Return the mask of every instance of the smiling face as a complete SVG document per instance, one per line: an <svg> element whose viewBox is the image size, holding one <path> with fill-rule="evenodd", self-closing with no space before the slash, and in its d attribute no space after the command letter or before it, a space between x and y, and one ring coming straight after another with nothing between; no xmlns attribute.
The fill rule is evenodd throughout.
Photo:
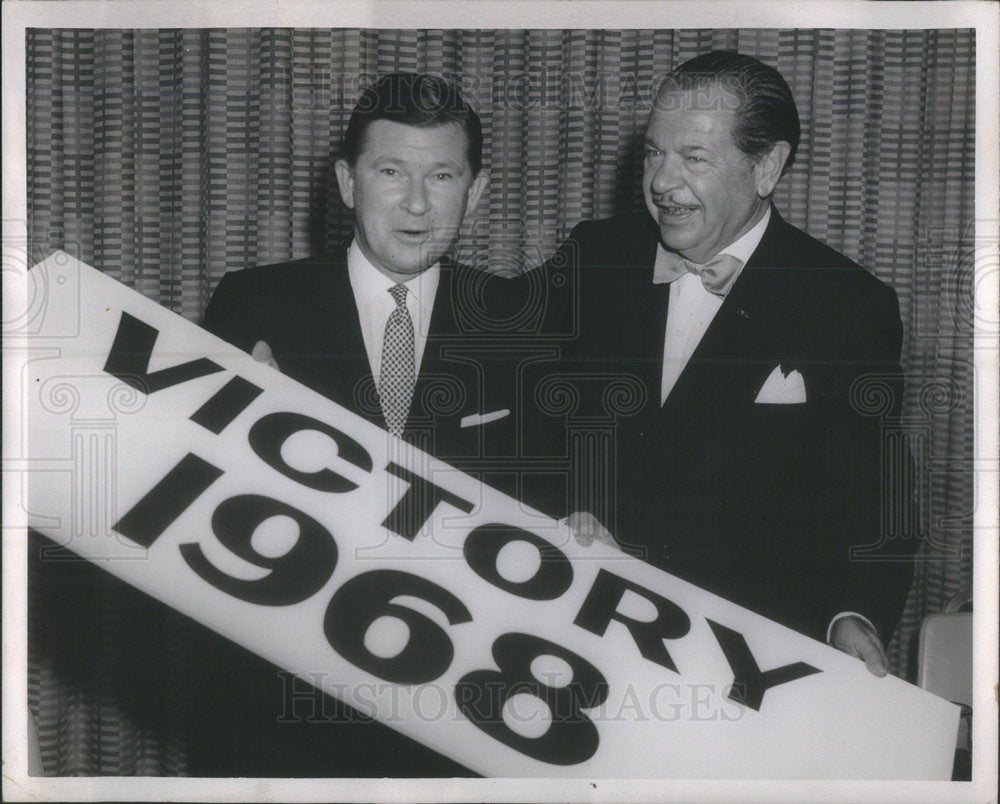
<svg viewBox="0 0 1000 804"><path fill-rule="evenodd" d="M714 84L708 89L669 92L660 96L651 114L646 133L643 187L647 208L658 224L662 244L694 262L705 262L749 230L763 215L788 153L788 143L778 142L769 153L755 162L737 148L733 136L738 98Z"/></svg>
<svg viewBox="0 0 1000 804"><path fill-rule="evenodd" d="M488 180L484 172L474 177L468 158L468 145L462 128L456 122L428 128L416 127L381 119L373 122L366 131L362 148L354 165L338 159L335 168L342 199L355 213L355 239L365 256L377 269L397 282L404 282L435 264L454 242L465 214L475 208Z"/></svg>

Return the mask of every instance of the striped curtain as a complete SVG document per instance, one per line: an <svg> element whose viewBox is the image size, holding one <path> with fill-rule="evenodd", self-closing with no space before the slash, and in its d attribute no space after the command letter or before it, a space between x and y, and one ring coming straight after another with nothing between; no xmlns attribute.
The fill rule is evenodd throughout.
<svg viewBox="0 0 1000 804"><path fill-rule="evenodd" d="M396 70L434 72L458 83L482 117L490 188L461 235L458 258L500 272L539 264L577 221L641 207L641 136L658 76L694 55L715 48L739 49L776 66L792 86L804 123L799 160L777 191L776 202L784 217L870 268L899 293L904 324L905 437L916 455L920 479L919 516L889 528L895 538L920 539L915 581L890 653L895 672L912 677L913 637L921 617L972 585L972 386L975 33L971 30L867 31L829 30L49 30L33 29L27 39L29 246L35 258L61 247L191 320L198 319L216 283L225 271L313 254L350 235L351 218L337 194L330 161L359 92L379 75ZM32 542L28 702L38 724L45 771L58 774L185 774L185 733L198 719L190 693L200 671L179 647L194 624L166 617L142 596L75 562L46 560ZM125 642L134 628L163 628L162 656L130 657ZM137 673L153 680L158 701L122 701Z"/></svg>

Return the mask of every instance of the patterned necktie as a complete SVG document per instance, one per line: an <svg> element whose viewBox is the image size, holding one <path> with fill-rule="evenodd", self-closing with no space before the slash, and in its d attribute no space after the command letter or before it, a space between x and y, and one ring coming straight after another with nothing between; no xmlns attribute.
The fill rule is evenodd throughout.
<svg viewBox="0 0 1000 804"><path fill-rule="evenodd" d="M657 260L654 272L653 283L667 283L672 282L689 272L699 276L706 290L720 297L725 297L731 289L737 278L743 262L736 257L726 254L719 254L705 263L694 263L673 252L662 250L662 256Z"/></svg>
<svg viewBox="0 0 1000 804"><path fill-rule="evenodd" d="M407 288L400 283L389 289L397 305L388 318L384 333L379 391L381 405L389 433L402 437L416 381L415 360L415 340L413 323L406 306Z"/></svg>

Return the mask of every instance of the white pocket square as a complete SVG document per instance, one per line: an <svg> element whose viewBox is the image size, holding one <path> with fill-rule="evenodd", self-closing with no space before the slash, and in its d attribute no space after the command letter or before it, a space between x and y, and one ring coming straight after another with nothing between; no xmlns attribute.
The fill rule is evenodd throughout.
<svg viewBox="0 0 1000 804"><path fill-rule="evenodd" d="M794 370L784 374L780 365L775 367L764 383L754 400L755 404L800 404L805 403L807 399L806 390L803 378L799 372Z"/></svg>
<svg viewBox="0 0 1000 804"><path fill-rule="evenodd" d="M463 417L460 421L460 427L464 428L483 425L503 418L510 414L510 409L501 409L499 410L482 414L477 413Z"/></svg>

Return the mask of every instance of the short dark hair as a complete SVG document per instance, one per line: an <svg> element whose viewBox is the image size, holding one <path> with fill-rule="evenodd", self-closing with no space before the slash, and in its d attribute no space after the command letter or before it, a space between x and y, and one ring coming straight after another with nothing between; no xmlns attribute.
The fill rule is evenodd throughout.
<svg viewBox="0 0 1000 804"><path fill-rule="evenodd" d="M462 129L467 141L467 156L474 175L480 172L482 165L482 150L483 138L480 118L453 85L438 77L428 74L394 73L382 77L363 92L352 113L345 133L341 157L354 167L363 148L366 131L373 122L380 119L421 128L430 128L456 122Z"/></svg>
<svg viewBox="0 0 1000 804"><path fill-rule="evenodd" d="M747 156L756 161L769 151L778 140L788 142L791 148L783 170L787 170L793 163L801 137L801 128L797 107L788 84L777 70L753 57L732 51L713 51L695 57L674 69L660 86L658 97L664 93L677 90L683 91L717 85L735 94L740 101L733 135L736 146Z"/></svg>

